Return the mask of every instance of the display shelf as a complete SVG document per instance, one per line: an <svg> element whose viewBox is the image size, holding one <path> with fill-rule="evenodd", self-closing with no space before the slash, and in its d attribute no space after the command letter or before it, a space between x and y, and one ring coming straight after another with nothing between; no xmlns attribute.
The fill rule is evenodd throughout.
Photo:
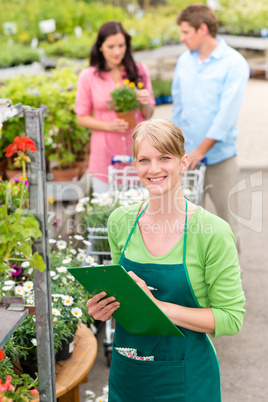
<svg viewBox="0 0 268 402"><path fill-rule="evenodd" d="M36 251L44 260L46 267L45 271L41 272L35 269L33 272L34 282L36 327L37 351L39 364L38 367L40 402L56 402L55 363L52 318L51 293L50 286L49 256L48 235L47 208L46 175L45 162L44 127L42 110L19 104L12 106L12 101L8 99L0 99L0 130L2 127L2 123L15 116L24 117L25 125L25 135L34 141L38 152L30 153L31 163L28 168L29 196L30 211L35 211L34 215L39 222L41 231L43 235L41 238L34 240L33 246ZM3 345L28 314L28 306L21 307L20 311L10 311L3 302L0 311L1 328L0 339ZM11 304L8 308L14 308Z"/></svg>
<svg viewBox="0 0 268 402"><path fill-rule="evenodd" d="M26 317L28 314L28 310L20 311L9 310L4 306L0 306L0 315L1 319L0 334L0 348L3 346L13 333L18 327Z"/></svg>
<svg viewBox="0 0 268 402"><path fill-rule="evenodd" d="M21 103L20 103L16 105L12 105L12 103L10 99L0 99L0 125L6 121L13 117L20 116L23 112L23 108Z"/></svg>

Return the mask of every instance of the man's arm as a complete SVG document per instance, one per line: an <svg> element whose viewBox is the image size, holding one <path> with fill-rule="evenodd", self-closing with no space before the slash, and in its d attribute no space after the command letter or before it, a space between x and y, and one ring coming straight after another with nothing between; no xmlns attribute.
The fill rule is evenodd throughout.
<svg viewBox="0 0 268 402"><path fill-rule="evenodd" d="M203 142L201 143L197 149L189 154L190 161L188 170L193 170L197 164L203 160L205 156L205 155L218 141L209 138L205 138Z"/></svg>
<svg viewBox="0 0 268 402"><path fill-rule="evenodd" d="M242 102L249 76L249 68L245 60L241 60L243 61L230 67L224 83L220 97L220 102L218 111L207 133L206 138L224 142L231 128L236 126Z"/></svg>

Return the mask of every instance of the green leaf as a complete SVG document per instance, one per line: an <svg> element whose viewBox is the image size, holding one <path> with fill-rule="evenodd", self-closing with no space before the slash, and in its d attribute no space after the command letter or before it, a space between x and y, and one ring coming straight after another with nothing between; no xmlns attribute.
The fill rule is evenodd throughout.
<svg viewBox="0 0 268 402"><path fill-rule="evenodd" d="M41 272L43 272L45 270L46 266L44 262L42 257L36 252L35 252L31 258L30 257L30 261L29 259L32 268L37 269Z"/></svg>
<svg viewBox="0 0 268 402"><path fill-rule="evenodd" d="M1 262L0 263L0 272L4 272L8 267L8 266Z"/></svg>
<svg viewBox="0 0 268 402"><path fill-rule="evenodd" d="M32 253L32 247L30 245L26 244L22 244L17 247L17 250L23 253L26 257L30 257Z"/></svg>

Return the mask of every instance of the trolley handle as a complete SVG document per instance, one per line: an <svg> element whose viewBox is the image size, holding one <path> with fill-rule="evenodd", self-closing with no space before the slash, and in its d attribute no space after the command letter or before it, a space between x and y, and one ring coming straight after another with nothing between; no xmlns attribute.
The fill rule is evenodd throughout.
<svg viewBox="0 0 268 402"><path fill-rule="evenodd" d="M128 163L133 161L133 158L131 156L125 155L116 155L112 158L111 163L113 166L116 163Z"/></svg>
<svg viewBox="0 0 268 402"><path fill-rule="evenodd" d="M207 157L205 157L198 163L200 164L207 165Z"/></svg>

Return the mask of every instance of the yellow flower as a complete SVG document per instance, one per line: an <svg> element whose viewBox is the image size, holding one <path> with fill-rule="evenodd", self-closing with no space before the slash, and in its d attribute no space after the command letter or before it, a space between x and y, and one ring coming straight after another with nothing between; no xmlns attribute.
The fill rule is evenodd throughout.
<svg viewBox="0 0 268 402"><path fill-rule="evenodd" d="M56 197L50 196L48 198L48 203L51 204L55 203L56 199L54 198Z"/></svg>
<svg viewBox="0 0 268 402"><path fill-rule="evenodd" d="M135 83L131 82L129 84L130 89L131 88L135 88Z"/></svg>
<svg viewBox="0 0 268 402"><path fill-rule="evenodd" d="M141 89L143 88L143 83L142 82L138 82L137 85L138 88Z"/></svg>
<svg viewBox="0 0 268 402"><path fill-rule="evenodd" d="M122 83L125 85L127 85L131 82L127 79L122 81L124 82Z"/></svg>

